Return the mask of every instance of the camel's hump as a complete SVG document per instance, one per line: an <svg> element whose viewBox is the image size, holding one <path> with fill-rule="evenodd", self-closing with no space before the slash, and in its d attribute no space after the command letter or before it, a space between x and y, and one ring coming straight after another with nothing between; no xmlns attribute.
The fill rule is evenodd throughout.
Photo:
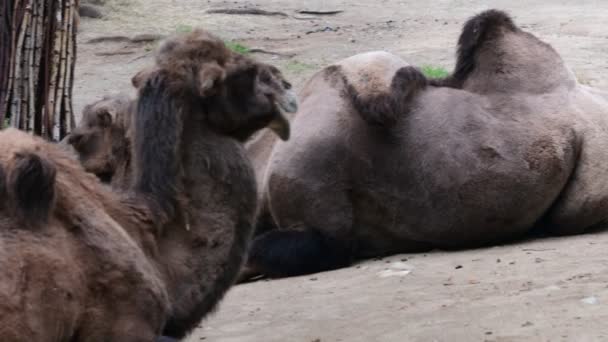
<svg viewBox="0 0 608 342"><path fill-rule="evenodd" d="M355 55L339 61L336 65L340 66L342 72L348 83L352 85L356 92L366 97L389 92L393 78L399 69L410 65L399 57L386 51L372 51Z"/></svg>

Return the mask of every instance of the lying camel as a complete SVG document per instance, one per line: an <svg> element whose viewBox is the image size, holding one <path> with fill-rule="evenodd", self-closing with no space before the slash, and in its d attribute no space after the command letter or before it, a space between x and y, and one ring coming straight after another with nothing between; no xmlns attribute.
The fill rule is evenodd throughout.
<svg viewBox="0 0 608 342"><path fill-rule="evenodd" d="M356 259L440 248L464 248L498 243L520 237L538 227L557 235L578 234L604 222L608 217L608 182L601 182L608 159L608 94L580 84L552 47L517 27L506 13L493 10L479 14L467 22L460 37L456 69L449 78L433 82L398 57L385 52L374 52L357 55L326 68L312 77L300 94L300 109L292 122L293 136L288 142L275 144L267 164L262 192L265 210L279 228L265 232L254 239L243 280L258 274L276 277L298 275L344 267Z"/></svg>
<svg viewBox="0 0 608 342"><path fill-rule="evenodd" d="M249 242L256 208L256 182L251 165L240 142L263 127L272 127L283 139L289 136L289 127L282 110L295 111L296 103L292 94L281 89L268 87L262 75L267 66L233 53L217 38L198 30L189 34L169 38L159 49L154 66L141 72L133 79L139 90L132 126L132 179L129 188L122 193L104 185L93 175L84 171L81 165L60 146L12 129L0 132L0 321L0 341L152 341L161 334L180 339L194 328L216 305L237 275Z"/></svg>

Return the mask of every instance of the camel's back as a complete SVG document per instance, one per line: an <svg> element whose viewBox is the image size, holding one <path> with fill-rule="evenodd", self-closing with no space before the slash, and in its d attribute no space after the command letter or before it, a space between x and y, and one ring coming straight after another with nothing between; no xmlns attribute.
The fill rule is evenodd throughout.
<svg viewBox="0 0 608 342"><path fill-rule="evenodd" d="M81 332L85 336L95 330L99 333L110 333L119 316L124 313L130 316L139 310L143 317L151 318L160 329L161 318L167 308L167 296L158 271L136 241L112 215L128 216L118 210L119 198L114 195L91 174L86 173L74 158L56 145L19 131L10 129L0 132L0 166L6 175L3 181L7 189L4 193L6 205L0 207L0 262L3 274L0 284L0 296L8 299L0 304L2 320L9 312L29 312L25 308L40 303L49 303L38 308L32 308L31 315L18 316L16 325L23 325L22 336L31 337L40 332L47 334L51 331L72 336L76 324L88 326ZM27 214L32 209L27 206L31 204L48 209L48 215L35 212L39 220L33 221L20 214L19 207ZM31 199L39 197L47 199L50 203L45 208ZM103 324L107 325L102 329L98 327ZM7 322L3 327L13 325ZM130 222L123 217L122 222ZM54 340L50 337L44 341Z"/></svg>
<svg viewBox="0 0 608 342"><path fill-rule="evenodd" d="M0 341L65 341L71 339L79 322L83 317L88 289L83 265L74 249L75 246L66 232L56 227L46 227L45 232L21 229L20 223L2 216L0 225Z"/></svg>

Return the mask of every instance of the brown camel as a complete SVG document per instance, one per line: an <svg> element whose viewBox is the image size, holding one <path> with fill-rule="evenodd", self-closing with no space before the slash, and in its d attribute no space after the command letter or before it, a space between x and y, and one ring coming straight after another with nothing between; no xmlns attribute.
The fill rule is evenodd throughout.
<svg viewBox="0 0 608 342"><path fill-rule="evenodd" d="M106 95L100 100L86 106L83 111L81 120L77 128L63 141L72 146L86 171L96 174L105 183L109 183L115 188L126 188L131 180L130 151L131 138L130 133L130 118L134 109L133 100L122 94ZM278 93L291 91L291 84L286 80L278 69L270 65L262 65L258 81L261 86ZM257 176L260 170L260 159L249 145L258 146L259 141L270 141L274 142L277 138L276 133L271 130L261 130L248 140L245 145ZM287 118L291 113L285 112Z"/></svg>
<svg viewBox="0 0 608 342"><path fill-rule="evenodd" d="M517 27L505 13L493 10L479 14L466 23L459 41L457 66L451 78L431 83L416 69L397 57L385 52L364 53L344 60L315 74L300 93L300 109L292 122L293 134L290 141L275 144L264 176L263 197L265 211L278 228L255 237L243 278L258 274L276 277L298 275L343 267L360 258L428 250L432 248L464 248L492 244L518 238L539 227L549 234L578 234L608 220L608 183L600 181L608 158L608 94L577 83L575 77L552 47Z"/></svg>
<svg viewBox="0 0 608 342"><path fill-rule="evenodd" d="M272 127L283 139L289 135L289 126L282 113L283 108L292 112L297 106L291 93L268 88L262 81L267 66L233 53L219 39L201 31L168 39L159 49L155 65L136 76L134 80L139 89L132 125L132 153L133 177L130 187L122 193L104 185L59 145L11 129L0 132L0 302L0 341L152 341L161 334L180 339L196 326L216 305L237 275L249 243L256 206L256 184L251 165L240 142L264 126Z"/></svg>
<svg viewBox="0 0 608 342"><path fill-rule="evenodd" d="M72 146L77 154L82 165L86 171L96 174L102 182L111 184L117 188L126 188L129 184L131 168L131 147L129 133L131 117L135 110L136 101L122 94L112 96L106 95L100 100L86 106L83 111L81 120L76 128L65 138L65 142Z"/></svg>

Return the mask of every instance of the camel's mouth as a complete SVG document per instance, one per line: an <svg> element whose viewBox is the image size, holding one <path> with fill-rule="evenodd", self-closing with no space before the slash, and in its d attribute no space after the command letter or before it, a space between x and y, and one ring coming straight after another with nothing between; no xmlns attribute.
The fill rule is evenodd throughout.
<svg viewBox="0 0 608 342"><path fill-rule="evenodd" d="M277 100L276 105L283 111L287 113L293 113L297 112L298 108L298 100L295 91L291 90L287 90L283 96Z"/></svg>
<svg viewBox="0 0 608 342"><path fill-rule="evenodd" d="M279 114L269 123L268 127L272 130L278 135L280 139L284 140L288 140L290 136L290 126L289 121L287 118L286 113L293 113L297 112L298 108L298 102L296 93L292 90L287 90L283 96L276 100L276 104L279 110Z"/></svg>

